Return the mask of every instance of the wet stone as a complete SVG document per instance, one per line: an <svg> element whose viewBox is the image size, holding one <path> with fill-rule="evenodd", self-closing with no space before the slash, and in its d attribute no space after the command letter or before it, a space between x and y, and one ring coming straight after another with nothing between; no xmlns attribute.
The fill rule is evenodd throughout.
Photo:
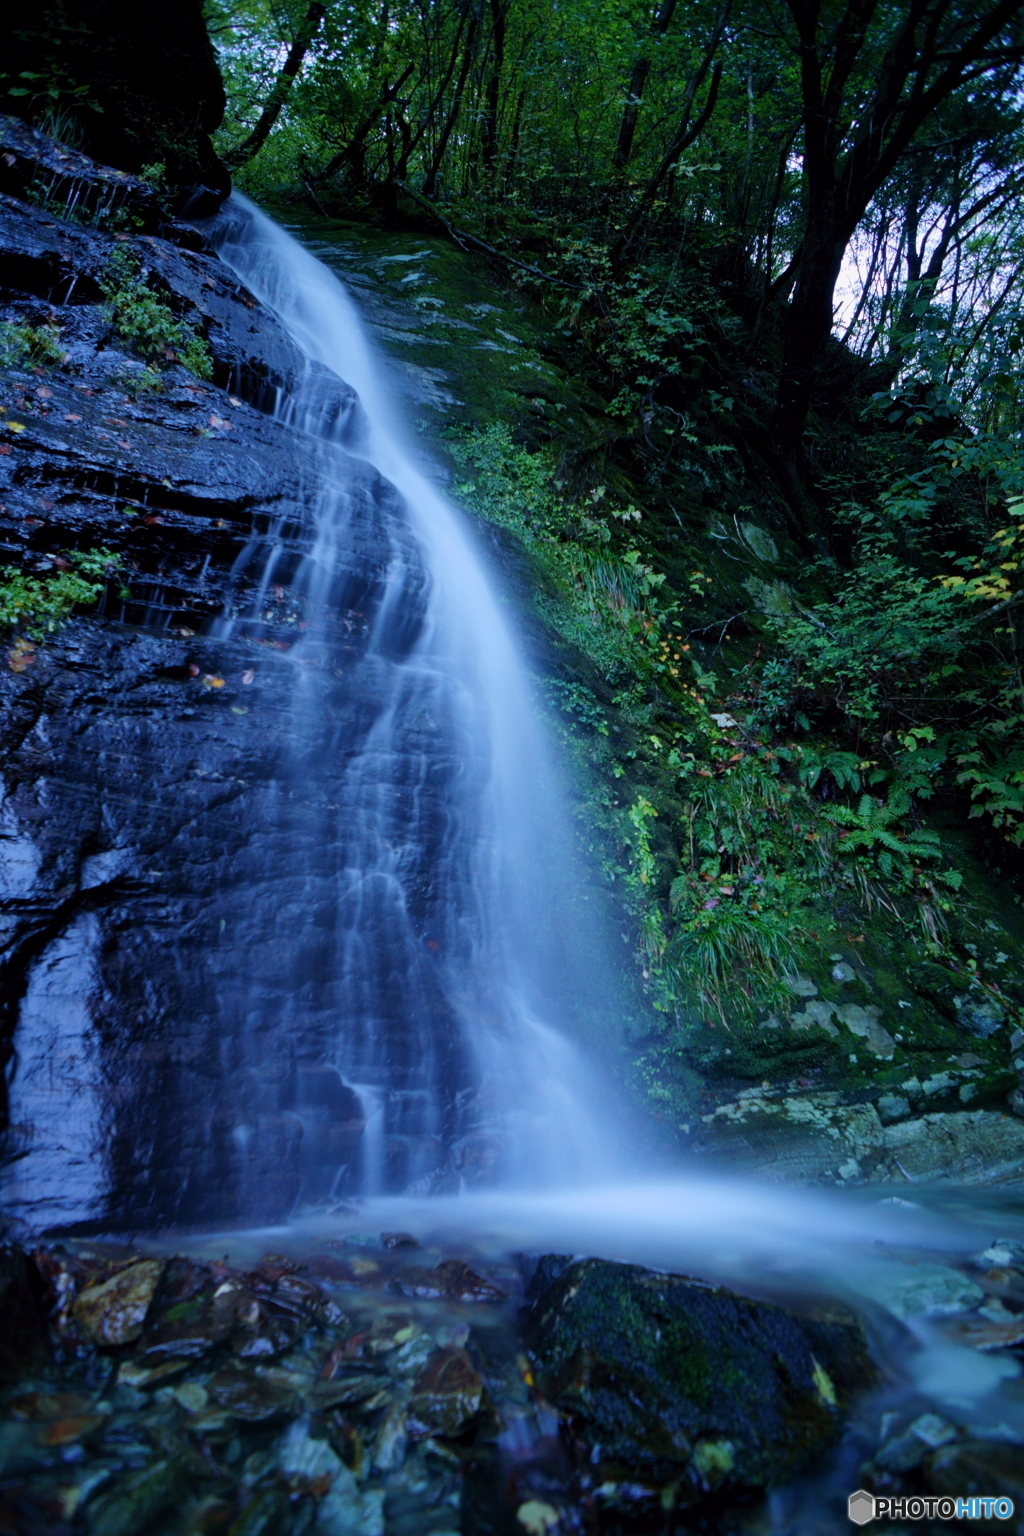
<svg viewBox="0 0 1024 1536"><path fill-rule="evenodd" d="M505 1299L505 1293L459 1260L446 1260L431 1270L410 1266L399 1270L392 1279L390 1287L402 1294L422 1299L438 1299L443 1298L467 1302L497 1302Z"/></svg>
<svg viewBox="0 0 1024 1536"><path fill-rule="evenodd" d="M258 1422L282 1416L294 1407L294 1394L287 1389L266 1383L250 1372L224 1367L210 1380L208 1389L213 1402L239 1420Z"/></svg>
<svg viewBox="0 0 1024 1536"><path fill-rule="evenodd" d="M175 1359L191 1360L203 1356L226 1339L236 1324L239 1307L247 1294L238 1281L226 1280L219 1283L209 1269L177 1259L171 1261L165 1282L151 1312L148 1328L139 1345L137 1356L141 1364L153 1366Z"/></svg>
<svg viewBox="0 0 1024 1536"><path fill-rule="evenodd" d="M77 1296L73 1308L73 1315L86 1338L100 1347L117 1347L136 1341L142 1333L146 1317L164 1268L162 1261L145 1260L122 1270L106 1281L88 1286Z"/></svg>
<svg viewBox="0 0 1024 1536"><path fill-rule="evenodd" d="M261 1317L256 1326L239 1329L232 1336L231 1347L234 1354L240 1358L250 1360L270 1359L287 1351L295 1341L296 1333L294 1327L282 1319Z"/></svg>
<svg viewBox="0 0 1024 1536"><path fill-rule="evenodd" d="M308 1395L312 1406L324 1410L342 1406L365 1403L387 1391L387 1378L366 1374L315 1382Z"/></svg>
<svg viewBox="0 0 1024 1536"><path fill-rule="evenodd" d="M874 1375L861 1325L847 1315L805 1316L687 1278L599 1260L571 1261L550 1256L540 1261L527 1292L530 1307L524 1318L524 1334L539 1389L565 1419L581 1456L614 1480L637 1474L680 1483L682 1503L722 1486L761 1487L781 1483L821 1456L837 1437L845 1409L854 1393L872 1383Z"/></svg>
<svg viewBox="0 0 1024 1536"><path fill-rule="evenodd" d="M408 1431L414 1439L436 1434L453 1438L464 1432L470 1422L479 1412L483 1397L483 1382L464 1350L450 1347L434 1351L414 1384L408 1411Z"/></svg>
<svg viewBox="0 0 1024 1536"><path fill-rule="evenodd" d="M139 1536L166 1510L179 1500L187 1490L187 1481L180 1466L173 1462L163 1461L143 1472L118 1480L115 1485L89 1502L87 1509L87 1523L90 1536Z"/></svg>
<svg viewBox="0 0 1024 1536"><path fill-rule="evenodd" d="M117 1378L118 1384L135 1389L154 1387L180 1374L188 1369L190 1362L188 1358L179 1358L164 1361L160 1364L148 1366L132 1359L124 1360L120 1365Z"/></svg>

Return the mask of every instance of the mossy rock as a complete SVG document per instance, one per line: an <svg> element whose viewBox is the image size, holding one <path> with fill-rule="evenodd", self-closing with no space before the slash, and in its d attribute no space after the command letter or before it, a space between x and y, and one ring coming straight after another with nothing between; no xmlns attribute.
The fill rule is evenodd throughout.
<svg viewBox="0 0 1024 1536"><path fill-rule="evenodd" d="M875 1380L861 1325L849 1316L806 1316L680 1276L597 1259L572 1261L549 1255L540 1261L527 1293L532 1302L525 1318L524 1335L541 1391L568 1421L572 1435L603 1476L636 1476L665 1483L680 1480L689 1493L684 1502L720 1488L761 1488L781 1483L821 1457L838 1434L852 1396Z"/></svg>

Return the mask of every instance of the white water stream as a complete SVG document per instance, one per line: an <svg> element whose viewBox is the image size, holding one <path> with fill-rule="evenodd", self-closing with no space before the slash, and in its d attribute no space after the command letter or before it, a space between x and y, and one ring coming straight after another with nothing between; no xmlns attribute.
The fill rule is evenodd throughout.
<svg viewBox="0 0 1024 1536"><path fill-rule="evenodd" d="M498 1134L503 1181L546 1185L607 1178L624 1167L616 1150L615 1115L586 1062L558 1027L566 994L594 989L605 969L592 937L583 966L567 957L567 881L573 861L565 808L521 657L499 600L464 520L420 468L355 308L340 280L286 232L244 199L236 198L214 233L220 256L279 318L306 356L355 388L364 424L357 451L400 493L429 581L423 626L409 654L390 666L386 704L349 776L351 801L366 816L357 855L348 859L350 882L367 894L339 897L339 966L355 996L378 959L368 953L366 935L374 919L369 891L382 881L390 887L388 958L409 1017L429 1011L421 965L422 938L410 913L403 849L424 843L430 810L418 795L436 769L431 757L458 756L434 858L435 907L442 913L429 985L439 979L469 1055L478 1111ZM331 580L352 514L342 475L319 496L316 542L295 583L309 598L311 612L329 608ZM372 1151L385 1041L371 1042L354 1061L350 1040L338 1040L337 1065L350 1084L368 1059L376 1077L362 1089L369 1112L366 1190L377 1190ZM395 556L371 645L387 653L387 632L400 625L410 586L407 564ZM384 788L411 754L417 793L400 822L389 812ZM282 416L329 440L337 430L319 404L303 420L303 390L278 403ZM445 1121L443 1066L429 1072L432 1128ZM409 749L408 719L413 713L431 726L424 744ZM435 1048L423 1030L417 1048L425 1059ZM354 1033L350 1015L341 1034Z"/></svg>

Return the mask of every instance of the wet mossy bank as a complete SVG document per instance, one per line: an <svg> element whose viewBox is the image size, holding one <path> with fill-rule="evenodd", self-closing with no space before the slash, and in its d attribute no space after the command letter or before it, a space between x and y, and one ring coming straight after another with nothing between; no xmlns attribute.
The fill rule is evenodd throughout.
<svg viewBox="0 0 1024 1536"><path fill-rule="evenodd" d="M571 762L577 830L616 905L623 967L633 975L634 999L620 1038L638 1097L682 1146L800 1180L977 1178L1016 1183L1024 1172L1024 1123L1020 1122L1024 953L1013 852L965 829L956 806L944 803L931 812L937 855L904 880L861 874L830 814L839 797L827 765L867 782L871 767L809 730L787 737L770 728L750 667L773 643L772 617L815 596L815 575L755 474L725 483L691 473L652 486L631 432L580 361L572 329L484 260L421 227L399 229L313 213L298 201L274 210L352 289L392 370L426 455L486 542L532 658L540 698ZM737 909L731 949L719 958L701 930L732 904ZM754 864L737 881L728 859L745 837L755 848ZM860 1125L859 1138L836 1130L836 1111ZM738 637L717 617L741 612ZM901 1158L897 1147L913 1141L924 1150ZM787 1151L764 1161L773 1138Z"/></svg>

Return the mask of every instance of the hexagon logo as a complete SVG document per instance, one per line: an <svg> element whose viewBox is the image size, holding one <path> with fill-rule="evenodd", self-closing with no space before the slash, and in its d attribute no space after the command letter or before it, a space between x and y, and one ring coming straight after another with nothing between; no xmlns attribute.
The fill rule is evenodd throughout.
<svg viewBox="0 0 1024 1536"><path fill-rule="evenodd" d="M874 1519L875 1515L875 1500L872 1494L862 1489L855 1492L848 1497L848 1516L850 1520L858 1525L862 1525Z"/></svg>

